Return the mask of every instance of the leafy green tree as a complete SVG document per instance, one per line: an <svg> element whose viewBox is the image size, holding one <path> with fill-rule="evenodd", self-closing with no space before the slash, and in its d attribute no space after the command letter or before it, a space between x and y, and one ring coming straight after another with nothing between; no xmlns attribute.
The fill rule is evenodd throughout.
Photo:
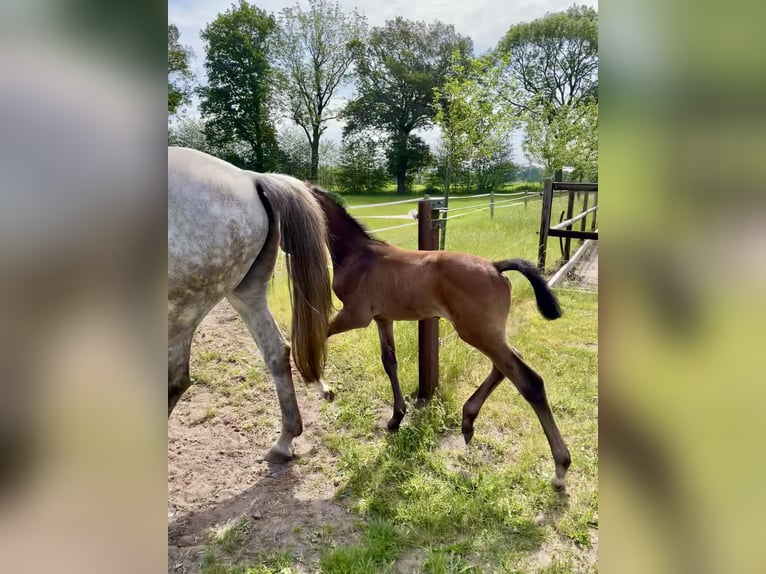
<svg viewBox="0 0 766 574"><path fill-rule="evenodd" d="M234 5L220 15L202 31L201 36L206 44L206 57L205 66L208 78L207 85L199 89L201 100L200 109L205 120L207 140L212 144L222 146L243 142L248 147L247 154L233 159L238 165L259 171L270 171L278 168L281 160L276 138L276 132L271 114L274 80L269 60L270 36L276 31L276 23L273 17L243 0Z"/></svg>
<svg viewBox="0 0 766 574"><path fill-rule="evenodd" d="M420 153L418 146L413 146L410 137L413 131L431 127L436 113L432 91L443 84L450 67L452 54L456 51L466 58L472 56L472 39L457 34L453 26L437 21L430 23L406 20L398 16L381 27L372 29L368 40L356 48L357 85L358 97L347 105L344 114L348 122L344 130L349 133L371 127L381 130L389 134L393 169L397 182L397 193L404 194L406 190L407 174L412 168L413 153Z"/></svg>
<svg viewBox="0 0 766 574"><path fill-rule="evenodd" d="M597 115L598 87L598 14L594 9L583 6L573 6L566 11L549 14L537 20L512 26L500 42L496 52L507 59L504 78L509 81L503 94L506 102L523 113L526 131L525 148L532 157L543 165L547 176L564 167L575 167L573 161L582 164L580 170L591 170L597 159L596 132L587 133L587 129L595 129L594 119ZM582 150L576 151L577 146L585 146Z"/></svg>
<svg viewBox="0 0 766 574"><path fill-rule="evenodd" d="M235 164L243 164L243 160L248 154L248 146L243 142L234 140L216 143L211 143L207 137L207 129L202 119L186 116L176 117L174 122L168 126L168 144L196 149L220 158Z"/></svg>
<svg viewBox="0 0 766 574"><path fill-rule="evenodd" d="M281 93L285 95L283 105L289 116L304 132L309 144L311 153L309 178L316 181L319 165L320 138L326 128L326 123L338 115L331 105L331 101L337 89L348 79L353 58L352 47L362 39L366 30L365 18L355 11L347 14L342 11L338 3L330 0L309 0L308 9L304 11L299 5L283 9L279 21L279 30L275 37L274 59L279 71Z"/></svg>
<svg viewBox="0 0 766 574"><path fill-rule="evenodd" d="M278 144L283 156L283 162L280 171L301 179L307 179L309 175L311 157L310 156L310 149L307 143L304 135L299 129L294 126L280 126L277 135Z"/></svg>
<svg viewBox="0 0 766 574"><path fill-rule="evenodd" d="M180 34L177 27L173 24L168 24L168 114L175 114L181 106L190 102L191 90L190 84L193 79L193 75L190 69L190 60L194 57L191 48L182 46L179 41Z"/></svg>
<svg viewBox="0 0 766 574"><path fill-rule="evenodd" d="M597 175L598 153L597 131L598 117L598 104L591 100L574 105L565 105L549 115L528 113L526 124L526 135L523 147L529 156L543 164L546 176L550 176L556 170L568 166L574 168L577 178L595 179Z"/></svg>
<svg viewBox="0 0 766 574"><path fill-rule="evenodd" d="M168 144L196 149L208 153L215 155L213 147L208 144L205 135L205 126L201 119L189 117L179 117L168 127Z"/></svg>
<svg viewBox="0 0 766 574"><path fill-rule="evenodd" d="M359 130L344 136L339 169L337 179L337 183L341 192L353 194L364 194L377 193L383 191L389 180L386 168L386 158L382 150L385 139L372 130Z"/></svg>
<svg viewBox="0 0 766 574"><path fill-rule="evenodd" d="M484 193L498 190L507 182L513 181L518 173L518 168L512 160L512 149L507 139L497 142L490 154L473 157L469 163L468 169L474 176L477 192Z"/></svg>
<svg viewBox="0 0 766 574"><path fill-rule="evenodd" d="M485 169L510 153L507 142L512 129L516 124L516 118L512 109L501 101L499 89L503 68L486 58L476 59L464 63L459 54L454 54L450 70L444 85L434 90L434 104L437 110L435 118L437 124L441 127L447 162L445 178L445 197L449 198L450 177L455 169L464 169L468 163ZM491 180L483 179L485 186Z"/></svg>
<svg viewBox="0 0 766 574"><path fill-rule="evenodd" d="M389 143L386 151L387 171L392 177L396 178L399 170L402 159L406 157L407 165L407 170L405 178L405 188L407 192L412 191L412 187L414 180L415 172L429 166L433 161L432 155L428 146L423 139L414 134L409 134L408 138L403 142L401 138L395 137Z"/></svg>
<svg viewBox="0 0 766 574"><path fill-rule="evenodd" d="M555 110L563 106L574 106L587 100L597 99L598 89L598 14L593 8L582 6L573 6L566 11L549 14L533 21L512 26L501 40L496 51L501 56L507 59L506 73L518 82L519 91L513 90L506 95L508 102L524 110L529 110L538 105L547 106L548 110Z"/></svg>

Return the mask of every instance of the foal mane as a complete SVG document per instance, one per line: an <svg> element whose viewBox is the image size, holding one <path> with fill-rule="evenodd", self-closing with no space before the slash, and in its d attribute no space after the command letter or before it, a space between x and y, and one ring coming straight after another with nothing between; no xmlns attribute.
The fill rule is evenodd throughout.
<svg viewBox="0 0 766 574"><path fill-rule="evenodd" d="M373 236L365 226L347 212L345 200L337 194L325 190L318 186L312 184L311 189L315 194L328 200L335 208L335 212L342 218L344 222L355 234L363 236L367 240L380 243L387 243ZM337 235L337 230L333 230L328 224L328 231Z"/></svg>

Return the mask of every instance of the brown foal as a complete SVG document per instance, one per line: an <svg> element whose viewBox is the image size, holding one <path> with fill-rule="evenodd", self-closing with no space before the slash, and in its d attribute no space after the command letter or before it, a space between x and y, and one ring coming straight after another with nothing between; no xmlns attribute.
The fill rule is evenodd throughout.
<svg viewBox="0 0 766 574"><path fill-rule="evenodd" d="M473 436L475 420L484 402L505 376L510 379L531 406L539 419L549 443L555 463L554 487L562 488L571 459L549 406L541 376L528 366L506 341L506 321L510 308L510 282L501 274L512 269L521 272L532 284L540 312L548 319L558 318L561 314L557 300L533 264L519 259L494 262L472 255L452 252L404 250L375 239L344 209L337 197L313 185L312 190L327 218L329 248L334 270L332 288L344 306L329 324L328 336L367 326L375 319L380 339L382 364L391 382L394 400L393 416L388 423L389 430L397 430L404 416L406 409L398 378L393 327L394 320L418 320L435 317L445 318L453 324L460 338L486 355L494 363L491 373L463 406L462 432L467 444Z"/></svg>

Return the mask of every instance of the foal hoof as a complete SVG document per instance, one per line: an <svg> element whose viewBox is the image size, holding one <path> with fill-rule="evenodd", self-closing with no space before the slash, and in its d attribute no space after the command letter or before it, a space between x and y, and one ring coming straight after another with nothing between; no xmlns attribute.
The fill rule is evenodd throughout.
<svg viewBox="0 0 766 574"><path fill-rule="evenodd" d="M275 444L271 448L264 456L264 460L273 464L284 464L290 461L293 456L293 450L292 446L285 449Z"/></svg>
<svg viewBox="0 0 766 574"><path fill-rule="evenodd" d="M566 489L565 479L562 477L554 476L551 480L551 484L554 489L559 492L565 491Z"/></svg>
<svg viewBox="0 0 766 574"><path fill-rule="evenodd" d="M329 402L333 402L335 398L335 394L332 389L327 389L329 390L324 391L322 396L325 401Z"/></svg>
<svg viewBox="0 0 766 574"><path fill-rule="evenodd" d="M467 445L468 445L472 439L474 435L474 429L470 429L468 430L463 430L463 434L466 446Z"/></svg>
<svg viewBox="0 0 766 574"><path fill-rule="evenodd" d="M400 428L401 422L401 418L394 417L388 421L387 426L387 430L391 432L395 432L396 431Z"/></svg>

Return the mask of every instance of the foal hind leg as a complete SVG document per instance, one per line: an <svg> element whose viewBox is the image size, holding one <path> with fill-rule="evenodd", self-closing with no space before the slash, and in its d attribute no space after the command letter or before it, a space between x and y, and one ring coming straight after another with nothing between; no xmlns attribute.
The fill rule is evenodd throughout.
<svg viewBox="0 0 766 574"><path fill-rule="evenodd" d="M398 364L395 351L395 345L393 327L393 321L380 318L376 318L381 348L381 359L386 373L390 380L391 384L394 402L393 409L393 415L387 425L388 430L393 431L398 429L406 412L406 407L402 394L398 377Z"/></svg>
<svg viewBox="0 0 766 574"><path fill-rule="evenodd" d="M497 367L493 365L492 371L479 387L466 402L463 407L462 432L466 445L470 442L474 434L474 422L484 403L488 397L504 378L503 374Z"/></svg>
<svg viewBox="0 0 766 574"><path fill-rule="evenodd" d="M282 430L279 438L264 457L268 461L274 463L284 463L293 457L292 440L303 432L302 421L295 394L290 365L290 349L272 316L267 304L266 283L250 287L247 291L237 291L227 296L233 308L239 313L257 344L275 384L282 417Z"/></svg>
<svg viewBox="0 0 766 574"><path fill-rule="evenodd" d="M542 426L552 452L555 464L555 475L552 480L553 486L559 489L565 488L565 477L571 462L570 453L562 437L551 410L547 398L542 377L530 367L503 341L492 354L493 361L506 376L511 380L534 410Z"/></svg>

